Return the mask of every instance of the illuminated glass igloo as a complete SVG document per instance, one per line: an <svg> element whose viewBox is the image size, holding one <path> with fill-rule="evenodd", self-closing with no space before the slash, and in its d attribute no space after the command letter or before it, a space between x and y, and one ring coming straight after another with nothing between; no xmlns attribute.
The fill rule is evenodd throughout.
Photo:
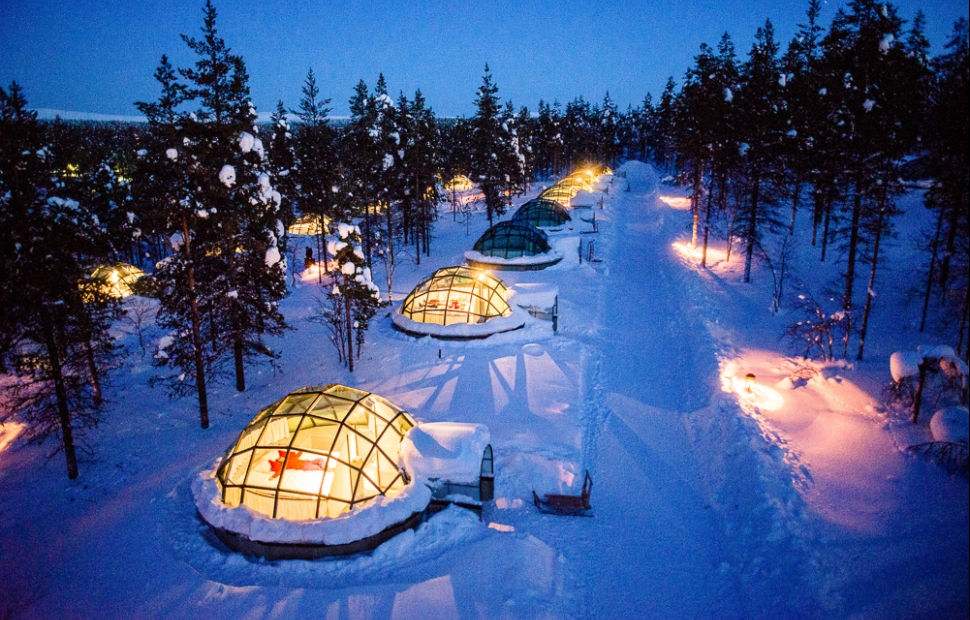
<svg viewBox="0 0 970 620"><path fill-rule="evenodd" d="M524 324L523 311L513 308L507 301L508 289L502 281L485 270L464 266L441 268L418 284L392 316L393 326L406 333L418 336L430 335L441 338L482 338L496 333L521 328Z"/></svg>
<svg viewBox="0 0 970 620"><path fill-rule="evenodd" d="M340 385L304 387L259 412L227 452L216 473L224 504L231 507L244 505L265 516L278 519L304 520L338 516L359 504L381 496L393 496L406 486L405 474L397 466L398 454L403 436L417 424L408 414L381 397Z"/></svg>
<svg viewBox="0 0 970 620"><path fill-rule="evenodd" d="M571 216L559 203L552 200L537 198L527 202L520 207L512 217L512 221L525 222L537 227L549 227L560 226L571 220Z"/></svg>
<svg viewBox="0 0 970 620"><path fill-rule="evenodd" d="M538 270L555 264L561 261L563 257L561 253L551 248L547 234L528 222L513 219L509 221L500 222L486 230L476 242L473 249L464 253L465 261L472 267L487 269L508 270Z"/></svg>

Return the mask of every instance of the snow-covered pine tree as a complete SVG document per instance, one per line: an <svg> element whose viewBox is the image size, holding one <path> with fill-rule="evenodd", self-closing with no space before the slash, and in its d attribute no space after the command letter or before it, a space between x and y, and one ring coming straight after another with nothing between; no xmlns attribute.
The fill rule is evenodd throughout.
<svg viewBox="0 0 970 620"><path fill-rule="evenodd" d="M216 31L216 8L207 0L201 39L181 36L198 58L193 68L179 70L198 106L185 123L186 150L193 163L189 170L191 199L197 211L197 217L207 221L205 246L212 269L212 304L218 335L215 352L221 357L221 346L226 346L231 354L237 391L245 391L245 365L256 357L274 358L275 354L261 341L265 335L278 335L287 327L276 304L286 295L285 274L286 265L280 254L277 241L285 232L279 219L280 194L271 186L265 151L255 126L256 114L249 96L248 76L243 59L233 53Z"/></svg>
<svg viewBox="0 0 970 620"><path fill-rule="evenodd" d="M617 106L607 91L599 111L597 121L598 141L600 145L600 158L599 162L614 167L618 165L621 154L620 143L620 136L622 119Z"/></svg>
<svg viewBox="0 0 970 620"><path fill-rule="evenodd" d="M5 405L0 415L0 423L13 419L25 423L27 440L39 443L52 436L60 438L56 451L64 450L69 479L78 478L77 432L96 426L99 421L99 404L90 381L101 373L88 364L102 361L93 347L111 346L105 316L85 308L85 292L78 286L91 271L93 261L108 255L108 239L94 214L75 201L55 196L51 182L50 152L34 112L29 111L20 87L14 82L7 92L0 87L0 227L4 232L0 250L0 369L13 372L19 379L5 390Z"/></svg>
<svg viewBox="0 0 970 620"><path fill-rule="evenodd" d="M323 274L329 272L329 258L326 247L326 239L330 222L343 218L343 213L336 213L336 188L339 182L338 162L335 155L337 144L336 132L328 121L330 99L321 97L312 67L308 72L303 85L299 108L294 112L299 119L295 141L295 167L292 176L295 187L295 199L301 212L319 218L322 227L317 237L317 258L321 267L318 272L318 282L323 283Z"/></svg>
<svg viewBox="0 0 970 620"><path fill-rule="evenodd" d="M505 213L506 204L501 192L506 183L503 162L507 161L511 146L507 141L502 126L502 111L498 93L498 86L493 83L491 74L486 63L484 75L475 100L476 114L471 120L472 128L472 139L471 144L473 181L477 183L484 194L487 214L490 226L496 217Z"/></svg>
<svg viewBox="0 0 970 620"><path fill-rule="evenodd" d="M778 155L786 129L785 106L780 79L780 65L777 57L778 46L774 39L773 27L769 19L756 33L755 40L742 71L742 85L736 97L740 141L739 148L741 181L744 185L746 200L738 214L734 232L745 244L745 267L743 281L750 282L753 255L767 232L777 230L780 225L777 216L778 185L781 171L778 165Z"/></svg>
<svg viewBox="0 0 970 620"><path fill-rule="evenodd" d="M373 230L375 215L372 208L378 200L378 184L385 160L375 141L379 135L375 128L377 114L374 97L370 96L368 87L362 79L354 88L354 93L349 102L351 116L342 134L340 160L344 167L345 178L341 190L351 210L350 216L363 218L363 235L362 239L365 256L368 263L373 243Z"/></svg>
<svg viewBox="0 0 970 620"><path fill-rule="evenodd" d="M275 189L282 196L277 215L283 226L283 235L278 238L279 252L285 256L288 250L289 228L295 218L294 202L297 195L294 171L296 164L294 149L294 142L286 109L281 99L271 117L271 135L268 152L268 167ZM298 265L292 265L292 269L297 269Z"/></svg>
<svg viewBox="0 0 970 620"><path fill-rule="evenodd" d="M968 240L970 236L970 184L967 145L970 141L970 51L968 44L968 21L962 18L956 23L942 54L933 60L936 79L930 98L930 115L924 142L931 169L936 171L936 181L926 196L926 205L937 213L935 240L931 247L929 275L924 295L923 325L933 287L939 285L941 307L949 309L949 316L959 317L958 348L965 348L968 319Z"/></svg>
<svg viewBox="0 0 970 620"><path fill-rule="evenodd" d="M332 289L327 295L331 302L330 311L323 320L338 329L343 329L346 335L333 339L341 358L353 373L355 356L359 359L370 320L385 303L380 299L380 290L374 283L361 246L362 239L359 227L346 223L338 223L335 227L337 233L335 239L329 241L331 254L337 267L332 274Z"/></svg>
<svg viewBox="0 0 970 620"><path fill-rule="evenodd" d="M676 98L674 78L669 77L656 109L653 131L650 142L654 156L654 161L661 170L668 172L672 171L676 162L676 111L675 104Z"/></svg>

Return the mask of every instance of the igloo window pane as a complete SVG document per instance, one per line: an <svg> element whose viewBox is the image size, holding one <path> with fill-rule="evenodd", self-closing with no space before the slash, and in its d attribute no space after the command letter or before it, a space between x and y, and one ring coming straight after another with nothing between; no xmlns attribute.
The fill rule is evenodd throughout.
<svg viewBox="0 0 970 620"><path fill-rule="evenodd" d="M275 415L296 414L305 412L307 409L317 397L317 394L300 394L292 395L286 398L275 413Z"/></svg>
<svg viewBox="0 0 970 620"><path fill-rule="evenodd" d="M275 447L283 447L288 446L293 434L293 429L299 422L300 416L288 416L280 417L274 416L269 419L264 431L258 440L258 446L262 448Z"/></svg>
<svg viewBox="0 0 970 620"><path fill-rule="evenodd" d="M240 505L242 490L238 487L226 487L225 492L224 503L229 506L234 507Z"/></svg>
<svg viewBox="0 0 970 620"><path fill-rule="evenodd" d="M293 520L307 520L316 518L317 501L315 496L313 498L288 493L280 492L277 502L276 513L277 518Z"/></svg>
<svg viewBox="0 0 970 620"><path fill-rule="evenodd" d="M228 474L226 481L229 484L238 485L244 483L249 466L254 452L250 450L236 455L232 459Z"/></svg>

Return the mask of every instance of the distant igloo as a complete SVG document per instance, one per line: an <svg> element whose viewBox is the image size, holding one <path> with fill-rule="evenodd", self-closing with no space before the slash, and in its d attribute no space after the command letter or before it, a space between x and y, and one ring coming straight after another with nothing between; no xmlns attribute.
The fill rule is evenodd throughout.
<svg viewBox="0 0 970 620"><path fill-rule="evenodd" d="M514 220L500 222L486 230L476 242L473 249L463 254L466 261L471 267L502 270L539 270L562 261L562 253L552 250L546 233L529 223L512 219Z"/></svg>
<svg viewBox="0 0 970 620"><path fill-rule="evenodd" d="M558 203L554 201L540 198L536 198L525 203L513 214L512 221L523 222L539 227L552 227L561 226L572 219L569 213Z"/></svg>
<svg viewBox="0 0 970 620"><path fill-rule="evenodd" d="M417 526L431 498L427 486L413 483L398 463L402 439L416 424L410 415L380 396L340 385L303 387L260 411L226 452L214 471L205 471L193 486L199 512L227 546L247 554L276 558L339 555L371 549L405 529Z"/></svg>

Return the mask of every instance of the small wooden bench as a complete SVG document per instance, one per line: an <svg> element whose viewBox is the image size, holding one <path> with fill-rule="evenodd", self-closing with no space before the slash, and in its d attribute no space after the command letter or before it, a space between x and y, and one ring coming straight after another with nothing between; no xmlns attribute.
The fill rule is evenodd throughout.
<svg viewBox="0 0 970 620"><path fill-rule="evenodd" d="M590 497L593 484L590 474L587 469L585 476L581 495L571 495L549 494L544 495L544 499L540 499L533 489L534 504L543 513L570 516L591 516L591 510Z"/></svg>

